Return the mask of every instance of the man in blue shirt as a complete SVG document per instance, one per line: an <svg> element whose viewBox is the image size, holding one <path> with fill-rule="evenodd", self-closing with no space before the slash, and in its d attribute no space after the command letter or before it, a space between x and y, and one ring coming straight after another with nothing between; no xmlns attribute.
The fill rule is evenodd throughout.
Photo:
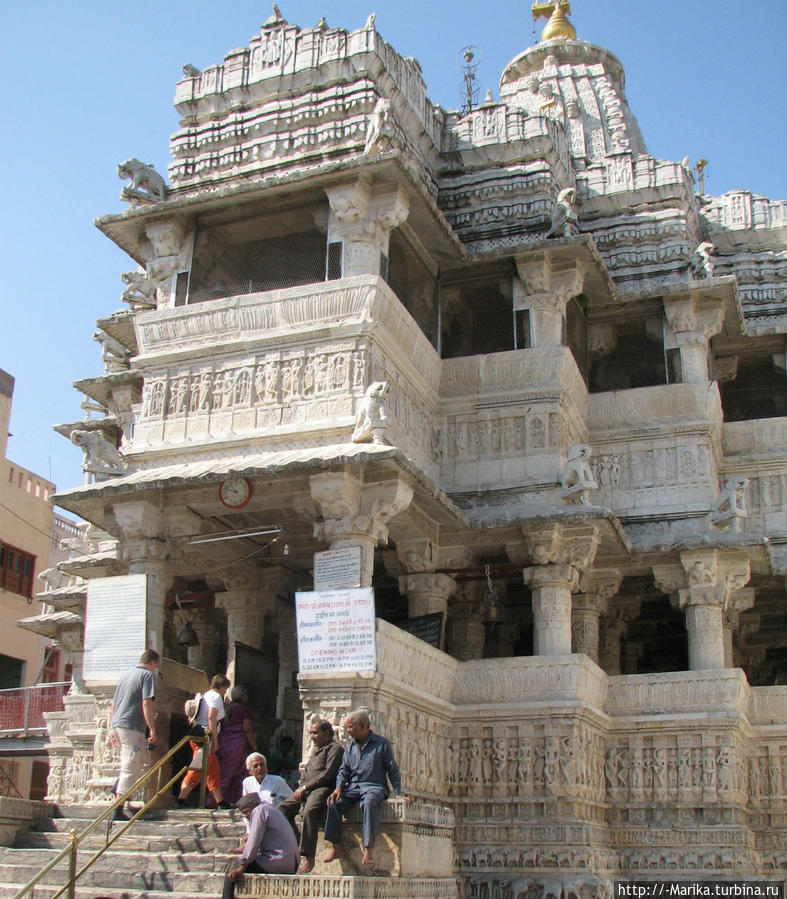
<svg viewBox="0 0 787 899"><path fill-rule="evenodd" d="M345 721L345 727L352 739L346 748L336 781L336 789L328 798L328 807L325 830L325 839L334 845L324 861L329 862L344 856L344 850L341 842L343 815L354 803L361 802L363 819L363 865L373 866L373 849L378 828L379 804L389 796L388 781L390 781L396 795L401 796L400 772L389 741L371 732L369 715L363 709L349 713ZM405 802L411 803L412 799L406 797Z"/></svg>

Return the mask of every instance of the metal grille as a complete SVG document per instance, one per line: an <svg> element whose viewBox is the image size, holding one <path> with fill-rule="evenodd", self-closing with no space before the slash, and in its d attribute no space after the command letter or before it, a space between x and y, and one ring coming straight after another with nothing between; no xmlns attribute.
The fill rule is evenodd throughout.
<svg viewBox="0 0 787 899"><path fill-rule="evenodd" d="M316 228L291 234L267 237L227 246L218 234L207 231L199 235L190 277L188 299L189 305L225 297L296 286L323 281L326 277L326 236Z"/></svg>

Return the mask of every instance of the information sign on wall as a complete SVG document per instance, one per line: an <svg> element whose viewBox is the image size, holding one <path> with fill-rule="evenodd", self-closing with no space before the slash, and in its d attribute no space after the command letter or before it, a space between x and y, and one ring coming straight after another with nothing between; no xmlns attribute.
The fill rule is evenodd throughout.
<svg viewBox="0 0 787 899"><path fill-rule="evenodd" d="M299 667L299 672L372 671L376 670L376 648L374 595L371 587L343 590L296 593L296 615Z"/></svg>
<svg viewBox="0 0 787 899"><path fill-rule="evenodd" d="M85 681L103 684L115 683L126 671L135 666L146 647L146 575L139 574L89 580L86 610L85 645L83 675Z"/></svg>
<svg viewBox="0 0 787 899"><path fill-rule="evenodd" d="M314 553L314 589L318 592L355 588L360 587L361 579L361 546L351 546L337 549Z"/></svg>

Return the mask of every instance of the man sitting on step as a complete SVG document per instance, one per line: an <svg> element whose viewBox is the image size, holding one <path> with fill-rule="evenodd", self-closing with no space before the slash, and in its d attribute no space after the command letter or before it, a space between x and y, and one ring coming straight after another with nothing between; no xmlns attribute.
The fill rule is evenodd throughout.
<svg viewBox="0 0 787 899"><path fill-rule="evenodd" d="M249 831L239 861L230 869L225 880L223 891L223 899L234 899L236 880L245 873L296 874L299 862L298 846L291 825L282 814L268 802L262 801L256 792L243 795L235 806L248 821Z"/></svg>
<svg viewBox="0 0 787 899"><path fill-rule="evenodd" d="M374 864L372 851L377 834L380 803L389 796L388 780L393 787L396 795L401 795L400 773L389 741L371 732L369 715L363 709L349 713L345 721L345 726L352 739L346 748L336 781L336 789L329 796L324 838L333 844L333 848L325 858L327 863L344 856L344 849L341 843L343 814L355 803L361 802L363 827L363 865L370 866ZM405 801L410 805L413 799L406 797Z"/></svg>

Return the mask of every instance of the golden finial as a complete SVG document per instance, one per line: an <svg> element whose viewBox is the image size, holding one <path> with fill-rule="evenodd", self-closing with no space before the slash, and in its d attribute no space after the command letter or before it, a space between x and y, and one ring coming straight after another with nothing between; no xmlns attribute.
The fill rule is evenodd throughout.
<svg viewBox="0 0 787 899"><path fill-rule="evenodd" d="M549 0L549 2L534 2L531 7L534 20L541 18L550 18L542 33L542 40L548 40L557 38L576 39L576 30L565 15L571 13L569 0Z"/></svg>
<svg viewBox="0 0 787 899"><path fill-rule="evenodd" d="M700 195L704 195L704 170L708 163L707 159L703 157L695 164L694 168L698 175L699 181Z"/></svg>

